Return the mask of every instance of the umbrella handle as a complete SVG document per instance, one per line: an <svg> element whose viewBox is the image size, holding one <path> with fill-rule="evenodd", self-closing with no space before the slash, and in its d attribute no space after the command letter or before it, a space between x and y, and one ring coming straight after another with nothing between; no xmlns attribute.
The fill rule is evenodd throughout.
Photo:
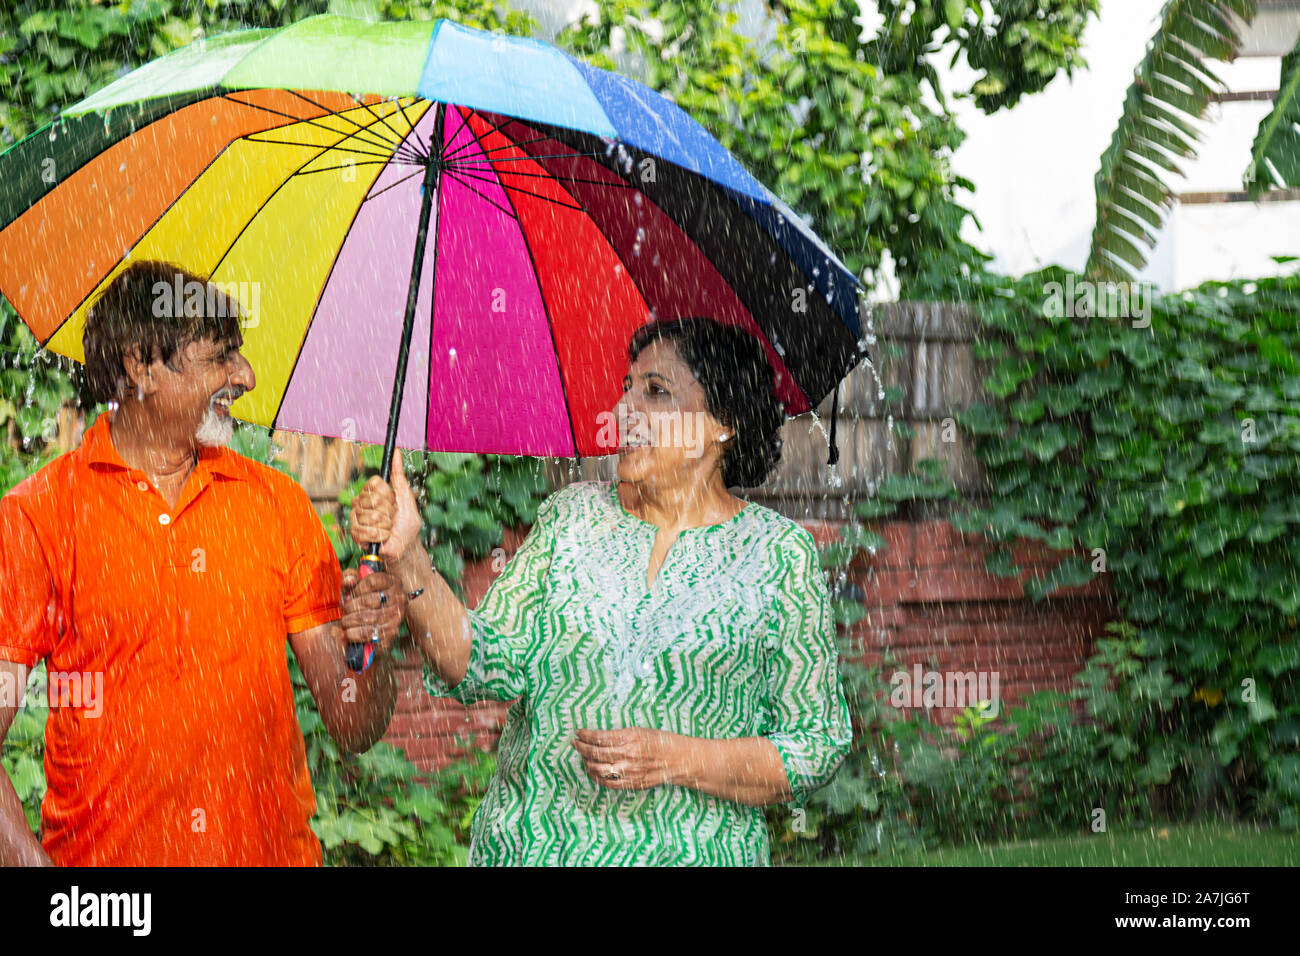
<svg viewBox="0 0 1300 956"><path fill-rule="evenodd" d="M370 642L358 643L349 642L346 651L346 661L349 668L356 673L364 672L371 666L378 644L378 634ZM363 579L373 573L385 571L384 561L378 555L379 544L373 543L369 545L370 552L361 558L358 568L359 577Z"/></svg>

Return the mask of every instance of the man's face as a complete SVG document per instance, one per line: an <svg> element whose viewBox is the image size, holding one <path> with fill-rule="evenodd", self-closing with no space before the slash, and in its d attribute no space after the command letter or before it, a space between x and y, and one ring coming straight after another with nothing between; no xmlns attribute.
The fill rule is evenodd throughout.
<svg viewBox="0 0 1300 956"><path fill-rule="evenodd" d="M233 425L228 406L241 395L255 387L256 380L251 366L240 351L241 337L223 342L207 339L190 342L181 352L177 372L158 361L152 367L156 388L151 400L159 412L183 427L184 433L193 435L197 444L215 447L225 445L233 435Z"/></svg>

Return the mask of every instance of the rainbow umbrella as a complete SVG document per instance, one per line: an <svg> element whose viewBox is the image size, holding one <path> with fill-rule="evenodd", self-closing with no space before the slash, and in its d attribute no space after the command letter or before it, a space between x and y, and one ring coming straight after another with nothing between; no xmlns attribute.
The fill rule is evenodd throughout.
<svg viewBox="0 0 1300 956"><path fill-rule="evenodd" d="M196 42L115 80L0 156L0 290L47 349L81 361L84 314L101 290L136 259L170 260L234 294L243 303L245 352L257 374L258 386L234 403L233 416L274 428L385 444L384 477L388 478L394 445L410 449L570 457L613 453L603 416L619 398L631 331L648 321L701 313L748 329L763 342L788 415L814 408L866 354L858 319L859 281L800 219L680 108L638 82L591 66L538 40L486 33L450 21L379 23L319 15L280 29L240 31Z"/></svg>

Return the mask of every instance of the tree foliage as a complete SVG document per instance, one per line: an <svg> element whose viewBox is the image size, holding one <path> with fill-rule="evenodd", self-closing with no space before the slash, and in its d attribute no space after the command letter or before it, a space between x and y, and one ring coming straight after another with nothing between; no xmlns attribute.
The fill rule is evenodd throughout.
<svg viewBox="0 0 1300 956"><path fill-rule="evenodd" d="M650 0L598 0L557 40L602 67L615 68L614 54L635 57L642 81L670 98L699 121L755 175L801 215L869 286L887 258L894 263L904 297L924 291L933 269L979 271L987 258L959 237L969 211L958 202L958 191L974 187L952 169L952 155L964 137L947 106L947 95L969 96L990 112L1043 88L1052 77L1083 65L1078 53L1080 34L1096 9L1096 0L1054 0L1049 3L879 0L881 27L874 36L864 36L857 3L846 0L780 0L769 5L770 19L757 39L738 33L735 7L696 0L664 4ZM963 54L981 74L969 90L944 91L932 59L950 50L954 61Z"/></svg>
<svg viewBox="0 0 1300 956"><path fill-rule="evenodd" d="M1283 59L1281 66L1279 92L1272 109L1261 123L1252 147L1252 159L1244 177L1245 184L1253 199L1268 189L1300 186L1300 39L1296 45Z"/></svg>

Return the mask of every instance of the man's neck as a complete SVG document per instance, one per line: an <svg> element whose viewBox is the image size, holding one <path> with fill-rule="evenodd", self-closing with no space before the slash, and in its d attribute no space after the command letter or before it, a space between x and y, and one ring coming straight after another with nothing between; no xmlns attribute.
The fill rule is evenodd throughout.
<svg viewBox="0 0 1300 956"><path fill-rule="evenodd" d="M192 469L197 459L198 451L193 441L178 441L154 423L143 420L139 412L128 405L122 405L110 418L110 437L116 450L128 467L143 471L158 483L184 479Z"/></svg>

